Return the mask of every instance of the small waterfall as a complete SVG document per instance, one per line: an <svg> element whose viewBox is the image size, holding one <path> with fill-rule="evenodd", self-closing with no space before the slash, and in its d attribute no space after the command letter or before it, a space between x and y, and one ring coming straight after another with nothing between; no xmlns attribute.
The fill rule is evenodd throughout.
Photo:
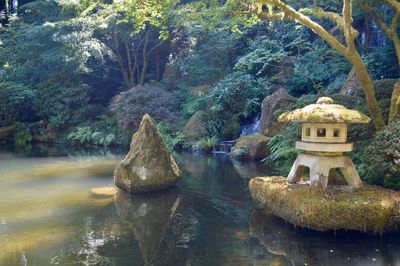
<svg viewBox="0 0 400 266"><path fill-rule="evenodd" d="M237 140L229 140L227 141L220 141L217 145L212 152L212 153L217 154L229 154L232 147L235 145L236 141Z"/></svg>
<svg viewBox="0 0 400 266"><path fill-rule="evenodd" d="M240 137L245 136L249 136L254 135L258 133L260 129L260 120L261 114L259 114L254 120L251 124L245 125L242 129L242 133L241 131Z"/></svg>
<svg viewBox="0 0 400 266"><path fill-rule="evenodd" d="M254 135L258 133L260 128L260 120L261 114L260 114L255 117L255 118L251 124L245 125L242 129L240 136L240 137L245 136L249 136ZM212 153L217 154L229 154L231 149L235 144L237 140L228 140L226 141L220 141L214 149Z"/></svg>

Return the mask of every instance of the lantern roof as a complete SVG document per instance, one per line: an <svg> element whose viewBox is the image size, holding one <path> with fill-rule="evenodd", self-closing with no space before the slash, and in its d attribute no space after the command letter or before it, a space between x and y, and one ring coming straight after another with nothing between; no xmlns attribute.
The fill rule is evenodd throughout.
<svg viewBox="0 0 400 266"><path fill-rule="evenodd" d="M370 123L370 118L364 114L358 111L354 110L348 109L342 105L334 104L332 99L328 97L322 97L318 99L317 104L311 104L304 107L300 109L296 109L292 111L284 113L279 116L278 121L282 122L297 121L295 122L328 123Z"/></svg>

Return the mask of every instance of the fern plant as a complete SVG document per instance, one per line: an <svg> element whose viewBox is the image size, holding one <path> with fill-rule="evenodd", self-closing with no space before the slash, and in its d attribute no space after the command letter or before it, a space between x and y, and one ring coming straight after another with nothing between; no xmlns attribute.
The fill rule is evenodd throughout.
<svg viewBox="0 0 400 266"><path fill-rule="evenodd" d="M115 138L115 134L109 134L98 131L93 130L90 126L86 126L84 127L77 127L76 131L69 134L67 138L68 140L78 144L79 145L97 145L106 146L106 147L110 145L114 142Z"/></svg>
<svg viewBox="0 0 400 266"><path fill-rule="evenodd" d="M171 150L177 149L177 148L182 146L184 144L185 138L184 134L181 132L172 132L172 126L168 123L164 122L160 122L157 126L162 136L167 147Z"/></svg>
<svg viewBox="0 0 400 266"><path fill-rule="evenodd" d="M279 170L279 174L283 175L287 175L289 171L291 166L298 155L298 151L295 147L295 140L300 137L300 128L298 123L292 123L279 134L271 138L268 144L268 148L271 154L261 161L270 163L275 166L275 168Z"/></svg>

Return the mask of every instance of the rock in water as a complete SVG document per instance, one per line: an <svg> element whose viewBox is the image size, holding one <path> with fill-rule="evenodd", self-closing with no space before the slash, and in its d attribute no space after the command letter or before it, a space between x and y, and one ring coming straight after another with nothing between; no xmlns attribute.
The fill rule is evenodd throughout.
<svg viewBox="0 0 400 266"><path fill-rule="evenodd" d="M116 186L131 193L136 193L145 192L163 189L173 186L180 178L180 171L170 151L165 144L153 118L146 114L143 117L137 132L133 135L129 152L124 159L117 166L114 173L114 179Z"/></svg>
<svg viewBox="0 0 400 266"><path fill-rule="evenodd" d="M232 157L239 160L253 160L262 159L268 156L269 152L267 148L267 144L269 140L269 138L260 134L258 134L251 136L245 136L241 137L237 140L235 145L231 148L230 155Z"/></svg>

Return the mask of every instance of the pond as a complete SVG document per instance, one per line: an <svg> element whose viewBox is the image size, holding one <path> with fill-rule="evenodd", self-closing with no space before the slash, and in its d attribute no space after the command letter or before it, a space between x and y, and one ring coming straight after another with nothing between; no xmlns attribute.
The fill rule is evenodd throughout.
<svg viewBox="0 0 400 266"><path fill-rule="evenodd" d="M53 149L23 155L6 151L0 152L0 265L197 265L400 265L400 235L375 236L358 234L330 233L319 233L298 229L271 215L260 212L252 201L248 191L248 181L250 176L265 175L272 172L260 164L231 161L227 155L204 156L189 154L175 154L177 162L184 176L175 189L141 196L132 196L121 191L113 192L113 180L112 175L115 162L124 156L119 152L69 152L64 149Z"/></svg>

